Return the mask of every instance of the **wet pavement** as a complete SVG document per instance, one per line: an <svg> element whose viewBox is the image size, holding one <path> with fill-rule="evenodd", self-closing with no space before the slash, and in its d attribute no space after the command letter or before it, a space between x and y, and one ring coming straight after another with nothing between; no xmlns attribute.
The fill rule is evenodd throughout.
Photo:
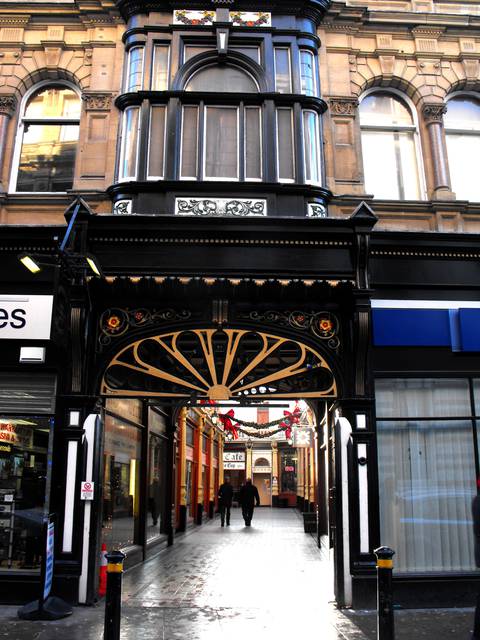
<svg viewBox="0 0 480 640"><path fill-rule="evenodd" d="M295 509L256 509L251 528L244 527L239 509L232 510L232 526L221 528L217 519L176 538L175 545L144 564L124 574L121 640L219 640L227 637L231 640L285 640L293 638L328 640L376 640L375 612L337 610L333 603L331 562L325 553L320 552L311 536L303 532L303 524ZM93 607L77 607L71 617L57 622L20 622L16 616L17 607L0 607L0 639L25 640L100 640L103 636L103 604ZM396 640L469 639L473 609L441 609L437 610L403 610L395 612Z"/></svg>

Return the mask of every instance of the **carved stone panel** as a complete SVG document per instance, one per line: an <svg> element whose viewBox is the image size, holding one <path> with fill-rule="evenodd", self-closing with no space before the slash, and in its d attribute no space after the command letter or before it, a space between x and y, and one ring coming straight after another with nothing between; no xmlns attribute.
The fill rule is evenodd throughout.
<svg viewBox="0 0 480 640"><path fill-rule="evenodd" d="M99 111L107 111L111 109L112 101L112 94L108 93L83 93L82 98L85 104L85 109L88 111L94 110Z"/></svg>
<svg viewBox="0 0 480 640"><path fill-rule="evenodd" d="M263 216L267 216L267 203L265 199L223 198L200 198L180 197L175 199L175 214L203 217L242 217Z"/></svg>

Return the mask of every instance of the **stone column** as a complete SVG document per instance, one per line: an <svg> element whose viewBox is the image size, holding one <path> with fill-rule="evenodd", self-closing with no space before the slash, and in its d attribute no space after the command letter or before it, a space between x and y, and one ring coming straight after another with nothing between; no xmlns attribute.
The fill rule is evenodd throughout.
<svg viewBox="0 0 480 640"><path fill-rule="evenodd" d="M224 440L223 436L220 432L218 435L218 442L219 448L218 446L219 454L218 452L219 478L219 487L224 481L224 477L223 458L224 444Z"/></svg>
<svg viewBox="0 0 480 640"><path fill-rule="evenodd" d="M246 451L246 478L252 478L252 448L247 446Z"/></svg>
<svg viewBox="0 0 480 640"><path fill-rule="evenodd" d="M279 485L278 480L279 476L278 449L278 444L276 441L272 441L271 446L272 444L272 506L275 507L279 506L279 501L278 497L279 493Z"/></svg>
<svg viewBox="0 0 480 640"><path fill-rule="evenodd" d="M304 499L303 490L303 478L304 474L302 449L296 449L298 470L297 479L297 507L303 512L303 497Z"/></svg>
<svg viewBox="0 0 480 640"><path fill-rule="evenodd" d="M187 413L186 407L182 407L179 413L178 425L179 437L179 471L178 469L180 489L179 504L179 516L178 531L186 531L187 511L186 499L187 495L186 476L186 435Z"/></svg>
<svg viewBox="0 0 480 640"><path fill-rule="evenodd" d="M308 448L309 454L309 476L310 474L309 483L309 503L310 505L309 510L314 511L315 509L315 504L316 472L317 471L315 461L315 447Z"/></svg>
<svg viewBox="0 0 480 640"><path fill-rule="evenodd" d="M428 132L430 151L430 157L432 162L433 180L433 188L432 199L454 199L455 195L452 192L448 164L445 134L443 122L443 115L446 111L446 106L442 103L423 104L422 111L423 119Z"/></svg>
<svg viewBox="0 0 480 640"><path fill-rule="evenodd" d="M197 436L197 494L196 517L196 524L202 524L203 518L204 487L203 486L203 434L205 422L204 417L200 417L198 425Z"/></svg>
<svg viewBox="0 0 480 640"><path fill-rule="evenodd" d="M3 182L3 177L5 149L9 123L12 116L16 110L17 102L14 96L3 95L5 96L0 96L0 191L7 191L7 187Z"/></svg>

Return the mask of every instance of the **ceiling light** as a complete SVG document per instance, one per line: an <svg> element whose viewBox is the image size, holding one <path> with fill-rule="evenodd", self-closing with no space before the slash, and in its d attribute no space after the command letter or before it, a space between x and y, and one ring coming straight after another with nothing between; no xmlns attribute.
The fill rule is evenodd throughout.
<svg viewBox="0 0 480 640"><path fill-rule="evenodd" d="M41 269L40 265L30 256L26 254L23 255L19 257L21 263L32 273L38 273Z"/></svg>

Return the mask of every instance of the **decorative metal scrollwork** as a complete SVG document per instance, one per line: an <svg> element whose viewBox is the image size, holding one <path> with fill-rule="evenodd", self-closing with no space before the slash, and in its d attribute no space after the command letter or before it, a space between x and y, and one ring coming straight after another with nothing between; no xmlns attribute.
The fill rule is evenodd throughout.
<svg viewBox="0 0 480 640"><path fill-rule="evenodd" d="M126 334L128 330L132 329L145 328L166 323L166 322L188 320L191 316L191 312L186 310L177 311L170 308L159 310L151 310L143 308L131 309L112 308L104 311L100 317L99 326L100 331L99 342L101 346L107 346L112 342L112 338L117 338Z"/></svg>
<svg viewBox="0 0 480 640"><path fill-rule="evenodd" d="M146 396L208 399L216 401L246 397L253 398L336 397L336 383L331 370L324 358L312 348L300 342L267 333L240 329L196 329L172 332L141 339L132 343L118 352L106 369L102 384L102 393L107 395Z"/></svg>
<svg viewBox="0 0 480 640"><path fill-rule="evenodd" d="M204 217L208 216L219 217L228 216L235 217L262 216L266 215L266 200L249 200L237 199L233 200L220 198L210 199L177 198L176 203L176 215L192 215Z"/></svg>
<svg viewBox="0 0 480 640"><path fill-rule="evenodd" d="M273 310L260 313L254 310L242 318L258 322L279 325L302 331L308 331L318 338L325 341L330 349L335 350L340 346L340 341L338 336L339 324L337 317L333 314L325 311L319 312L291 311L284 312Z"/></svg>

